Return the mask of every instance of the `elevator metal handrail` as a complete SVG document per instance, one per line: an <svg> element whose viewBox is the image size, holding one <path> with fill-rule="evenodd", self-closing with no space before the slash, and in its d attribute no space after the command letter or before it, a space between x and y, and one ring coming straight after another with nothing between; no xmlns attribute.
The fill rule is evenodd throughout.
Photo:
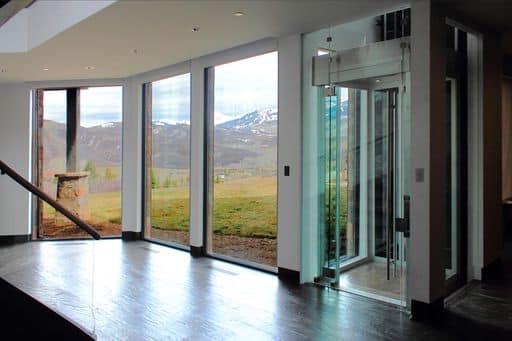
<svg viewBox="0 0 512 341"><path fill-rule="evenodd" d="M81 229L83 230L93 237L94 239L99 240L101 237L97 230L82 220L76 215L67 209L31 183L24 178L2 161L0 159L0 171L1 175L6 174L16 182L20 185L39 198L47 203L74 223Z"/></svg>

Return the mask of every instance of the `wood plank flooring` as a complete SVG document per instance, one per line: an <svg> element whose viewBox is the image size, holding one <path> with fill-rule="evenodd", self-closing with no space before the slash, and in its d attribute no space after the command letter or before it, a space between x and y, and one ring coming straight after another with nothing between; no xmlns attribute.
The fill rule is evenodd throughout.
<svg viewBox="0 0 512 341"><path fill-rule="evenodd" d="M511 337L507 339L512 341L512 237L509 237L505 244L504 252L502 256L502 262L500 271L496 274L496 278L489 279L483 282L477 281L473 282L459 294L449 300L446 306L447 312L451 313L458 318L485 326L489 330L495 330L503 334L508 333Z"/></svg>
<svg viewBox="0 0 512 341"><path fill-rule="evenodd" d="M193 258L186 252L146 242L123 242L119 240L96 241L34 242L0 248L0 276L40 301L94 333L99 339L146 340L171 340L175 339L208 340L422 340L456 340L457 331L439 326L410 321L409 316L394 306L348 293L308 285L296 286L283 283L274 275L208 258Z"/></svg>

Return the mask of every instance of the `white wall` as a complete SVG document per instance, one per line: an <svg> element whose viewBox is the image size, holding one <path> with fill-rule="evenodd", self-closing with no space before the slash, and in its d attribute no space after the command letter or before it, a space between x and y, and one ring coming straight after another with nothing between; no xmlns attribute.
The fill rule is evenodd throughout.
<svg viewBox="0 0 512 341"><path fill-rule="evenodd" d="M30 171L30 145L31 141L30 120L30 92L28 87L22 84L2 84L0 88L0 159L6 163L24 177L28 179ZM30 204L30 197L27 191L10 179L7 175L2 175L0 179L0 235L28 235L30 230L29 224Z"/></svg>
<svg viewBox="0 0 512 341"><path fill-rule="evenodd" d="M429 210L429 192L430 138L429 134L430 124L430 59L430 55L424 51L430 51L430 1L419 1L412 4L411 9L412 34L411 45L411 168L411 176L411 236L408 248L408 265L408 277L412 280L408 281L409 296L417 301L429 302L429 245L430 241L429 228L430 221ZM414 171L424 169L424 182L415 181Z"/></svg>

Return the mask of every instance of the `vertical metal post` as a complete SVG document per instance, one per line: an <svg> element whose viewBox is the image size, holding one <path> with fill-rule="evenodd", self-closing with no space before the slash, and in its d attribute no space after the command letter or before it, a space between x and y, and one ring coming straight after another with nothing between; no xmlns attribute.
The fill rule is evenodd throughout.
<svg viewBox="0 0 512 341"><path fill-rule="evenodd" d="M390 94L392 99L391 108L392 125L393 133L392 132L393 140L393 161L392 165L393 173L393 181L392 195L393 209L391 214L392 234L393 256L393 267L394 277L398 276L397 275L397 260L399 256L398 244L397 233L396 235L395 213L396 209L395 208L397 197L398 191L396 187L400 180L394 178L400 172L394 170L397 168L396 162L397 156L399 154L397 150L398 144L396 139L397 137L397 89L391 89Z"/></svg>
<svg viewBox="0 0 512 341"><path fill-rule="evenodd" d="M335 146L336 150L336 194L335 202L336 206L335 211L336 216L335 219L335 255L336 259L335 264L336 267L335 272L335 283L339 283L340 267L340 233L341 229L340 222L341 209L340 211L341 197L341 181L340 177L341 165L341 157L342 159L341 150L341 118L340 111L341 107L340 103L339 98L336 93L336 87L335 90L334 95L336 99L336 142Z"/></svg>
<svg viewBox="0 0 512 341"><path fill-rule="evenodd" d="M204 165L204 189L203 220L204 225L203 236L203 245L207 253L213 252L213 228L214 190L214 156L214 133L215 129L214 124L215 116L214 118L215 70L214 66L204 69L204 106L205 110L204 133L204 153L203 157Z"/></svg>
<svg viewBox="0 0 512 341"><path fill-rule="evenodd" d="M387 166L387 187L386 191L387 197L387 218L386 241L386 252L387 274L387 279L390 280L391 254L391 250L395 251L393 237L394 226L393 222L394 218L394 144L394 103L393 98L394 90L387 90L387 101L388 99L387 113L388 117L387 122L387 131L388 135L387 144L388 159ZM393 252L393 256L397 252Z"/></svg>
<svg viewBox="0 0 512 341"><path fill-rule="evenodd" d="M151 223L151 205L152 189L151 178L153 150L152 131L152 82L143 84L142 90L143 125L142 134L143 147L142 160L142 184L142 196L143 200L142 207L142 220L143 238L151 238Z"/></svg>

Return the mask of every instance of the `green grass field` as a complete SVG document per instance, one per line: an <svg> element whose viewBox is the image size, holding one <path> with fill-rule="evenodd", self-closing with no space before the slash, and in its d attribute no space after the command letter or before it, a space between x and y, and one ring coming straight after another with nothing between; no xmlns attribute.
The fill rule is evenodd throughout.
<svg viewBox="0 0 512 341"><path fill-rule="evenodd" d="M277 214L277 178L273 177L253 177L226 181L214 184L213 230L215 234L272 238L276 238ZM167 230L189 231L189 198L188 187L176 187L158 188L152 189L151 200L151 225L155 228ZM91 217L93 221L105 221L117 224L121 224L121 197L119 192L110 192L106 193L90 193ZM44 212L45 217L53 218L55 213L51 207L45 205Z"/></svg>
<svg viewBox="0 0 512 341"><path fill-rule="evenodd" d="M90 194L89 200L91 212L91 220L93 221L108 222L116 224L121 224L121 196L120 192L107 192L103 193L96 193ZM55 210L50 206L44 203L44 208L43 217L53 218L55 215Z"/></svg>
<svg viewBox="0 0 512 341"><path fill-rule="evenodd" d="M234 235L249 237L257 237L276 238L277 216L276 212L277 202L277 183L275 177L253 177L249 178L233 180L214 184L213 230L215 234ZM189 210L188 189L184 187L176 188L158 188L152 190L151 207L151 225L155 228L166 230L173 230L188 231L189 227L188 214Z"/></svg>

